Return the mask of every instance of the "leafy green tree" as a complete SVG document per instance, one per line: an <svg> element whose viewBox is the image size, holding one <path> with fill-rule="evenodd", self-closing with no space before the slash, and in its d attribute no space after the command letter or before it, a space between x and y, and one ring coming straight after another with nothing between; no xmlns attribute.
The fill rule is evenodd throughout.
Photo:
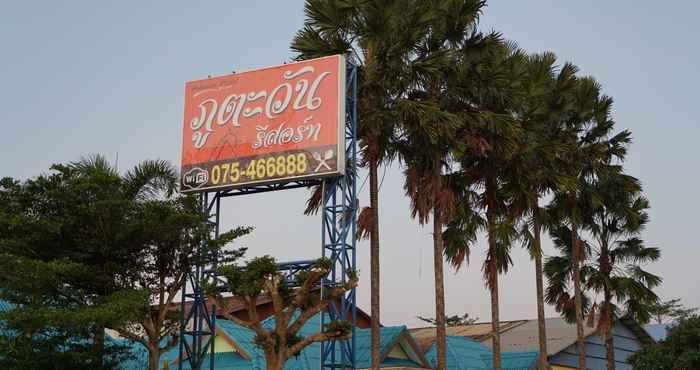
<svg viewBox="0 0 700 370"><path fill-rule="evenodd" d="M653 320L655 320L657 324L662 324L666 320L677 321L695 314L698 309L696 308L689 308L683 305L680 298L671 299L671 300L655 303L648 308Z"/></svg>
<svg viewBox="0 0 700 370"><path fill-rule="evenodd" d="M78 304L63 292L69 289L60 284L67 277L88 276L84 268L68 261L42 262L3 253L0 257L0 277L3 289L0 295L5 302L13 302L11 309L0 313L0 366L4 369L31 370L114 369L119 368L119 364L130 357L129 347L110 341L104 348L98 348L94 345L95 339L94 322L99 321L120 322L130 315L118 305L130 305L139 300L138 296L113 296L104 298L89 308Z"/></svg>
<svg viewBox="0 0 700 370"><path fill-rule="evenodd" d="M477 317L469 317L469 313L465 313L463 316L458 315L454 315L446 317L445 322L446 326L449 327L465 325L470 325L475 323L480 319ZM432 325L436 325L436 318L428 318L420 316L415 317L424 322L428 323Z"/></svg>
<svg viewBox="0 0 700 370"><path fill-rule="evenodd" d="M161 355L175 347L178 343L180 326L179 315L172 307L174 301L186 283L187 273L199 262L206 265L207 261L198 261L197 258L210 258L215 254L220 262L235 260L241 256L245 249L224 250L223 248L238 238L249 233L253 229L246 227L239 227L221 234L215 239L210 238L213 226L207 222L207 216L201 209L199 198L190 196L167 199L153 199L137 204L135 218L139 224L136 241L141 247L134 265L128 276L130 286L144 293L144 299L132 308L138 315L136 319L114 328L122 336L144 346L148 353L148 370L156 370L160 368L159 362Z"/></svg>
<svg viewBox="0 0 700 370"><path fill-rule="evenodd" d="M322 283L330 271L331 261L327 259L320 259L315 266L306 271L297 274L294 282L289 282L278 270L274 258L267 256L252 259L243 266L227 264L219 268L220 274L224 277L226 284L206 288L223 309L222 316L256 332L255 343L264 351L267 370L282 370L287 360L314 342L345 339L352 333L351 324L344 320L337 320L327 323L322 330L308 336L301 336L300 331L307 321L324 310L330 304L334 303L348 291L357 286L357 277L354 272L350 272L351 279L342 284L331 286ZM268 326L262 323L256 311L258 298L262 295L267 295L272 299L274 323ZM226 308L230 300L223 300L223 295L228 293L239 299L247 309L248 319L244 320L228 313Z"/></svg>
<svg viewBox="0 0 700 370"><path fill-rule="evenodd" d="M646 347L628 358L628 362L637 370L656 370L679 369L695 369L700 368L700 316L692 315L687 317L683 317L669 330L668 335L664 340L654 345Z"/></svg>
<svg viewBox="0 0 700 370"><path fill-rule="evenodd" d="M612 329L615 320L623 314L641 322L647 322L650 316L649 306L657 302L657 295L651 290L661 283L660 277L643 270L642 265L657 260L661 254L657 248L645 246L639 235L648 221L648 202L641 194L641 187L637 179L623 174L614 173L600 176L592 186L582 191L584 196L597 199L582 223L590 237L590 241L583 241L585 249L581 269L584 309L589 311L589 319L594 320L599 310L597 327L605 340L607 369L615 369L614 348ZM555 245L562 251L562 255L549 258L545 268L550 284L547 293L548 302L557 304L557 308L570 317L572 313L570 303L569 284L572 278L572 267L574 263L569 228L562 227L553 231ZM602 296L601 302L594 302L594 296Z"/></svg>
<svg viewBox="0 0 700 370"><path fill-rule="evenodd" d="M123 336L144 346L149 355L149 369L157 369L160 355L177 344L179 321L170 306L185 282L185 274L196 261L194 250L210 237L211 230L196 198L174 194L178 176L172 165L163 161L143 161L121 176L102 156L92 156L70 164L53 166L53 173L20 183L6 178L0 194L0 211L8 217L2 217L0 244L3 253L0 296L18 305L8 315L8 323L15 334L31 334L28 340L21 336L14 344L27 344L25 353L31 353L31 343L57 344L52 356L64 358L81 352L85 367L108 368L117 362L109 354L119 349L112 341L105 345L104 328L116 330ZM224 252L222 248L235 238L248 232L248 228L238 228L206 242L203 254L217 253L223 258L235 256L240 251ZM71 346L60 345L57 338L64 338ZM77 350L79 346L90 350Z"/></svg>
<svg viewBox="0 0 700 370"><path fill-rule="evenodd" d="M2 253L0 273L0 298L15 304L15 308L5 315L6 322L14 335L26 337L21 342L30 346L33 341L45 342L56 333L72 339L57 347L53 353L64 358L63 352L90 354L81 358L85 368L109 368L115 365L111 354L116 347L105 344L105 328L118 327L137 318L133 308L145 299L144 291L125 285L141 245L133 242L138 226L133 205L139 200L161 191L169 194L174 188L175 180L163 171L163 162L145 162L122 179L103 157L95 156L67 165L54 165L51 173L20 183L10 179L3 179L1 208L4 216L0 222L0 253ZM74 346L89 347L89 351L74 350Z"/></svg>

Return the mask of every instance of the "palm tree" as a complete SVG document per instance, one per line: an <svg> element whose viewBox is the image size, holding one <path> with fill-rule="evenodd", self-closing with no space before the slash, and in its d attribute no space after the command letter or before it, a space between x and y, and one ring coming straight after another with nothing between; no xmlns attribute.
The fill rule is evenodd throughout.
<svg viewBox="0 0 700 370"><path fill-rule="evenodd" d="M453 266L458 267L468 261L470 244L474 242L478 230L486 230L488 238L488 251L483 267L485 281L491 296L493 353L494 369L500 369L501 363L498 274L507 272L512 262L508 253L516 234L508 209L508 197L505 186L510 175L505 170L520 146L521 126L514 114L522 93L522 81L525 69L525 56L514 44L499 41L492 44L479 60L472 58L465 58L457 82L463 88L454 90L462 97L455 99L459 108L478 118L478 124L473 127L474 133L485 143L481 150L464 150L459 157L460 170L450 178L457 195L457 211L445 231L445 253ZM490 39L499 39L500 35L490 35Z"/></svg>
<svg viewBox="0 0 700 370"><path fill-rule="evenodd" d="M553 222L559 224L569 222L574 260L572 268L574 292L573 302L574 312L573 318L577 326L577 349L579 357L579 368L585 369L584 319L585 303L582 296L580 265L585 258L585 250L581 244L579 227L591 205L590 200L585 198L582 190L595 180L600 173L607 171L620 170L620 165L613 164L613 160L623 160L626 154L626 147L630 140L630 132L625 130L613 135L614 122L611 118L612 98L601 93L601 86L591 77L578 78L573 96L574 97L573 108L566 123L568 132L568 146L571 150L564 157L566 174L576 179L576 186L558 189L549 208L554 215Z"/></svg>
<svg viewBox="0 0 700 370"><path fill-rule="evenodd" d="M567 113L570 109L570 93L575 83L575 67L568 63L558 69L555 64L556 56L550 52L528 56L527 65L527 75L523 84L524 95L518 106L517 116L523 127L522 145L513 158L508 162L506 171L509 175L505 185L510 201L509 207L512 217L520 220L522 241L535 263L535 272L540 361L540 368L548 368L547 358L546 327L544 313L544 295L541 238L542 229L546 226L548 216L545 208L540 206L540 200L553 191L571 186L571 179L560 169L565 165L560 159L567 149L564 137L563 123Z"/></svg>
<svg viewBox="0 0 700 370"><path fill-rule="evenodd" d="M406 63L417 44L423 37L428 20L425 1L419 6L408 0L394 0L363 2L350 2L338 0L306 0L305 5L305 26L295 36L291 47L298 55L299 60L335 54L347 54L361 69L358 111L359 129L363 161L369 172L370 205L359 213L358 234L370 238L371 325L372 337L372 368L378 370L380 359L379 334L380 322L379 200L379 183L378 174L380 165L392 161L394 154L391 143L395 130L395 124L398 120L393 109L396 100L402 96L407 88L405 76L399 77L406 69ZM317 211L322 198L321 187L317 187L308 203L306 214Z"/></svg>
<svg viewBox="0 0 700 370"><path fill-rule="evenodd" d="M612 330L615 319L622 313L642 322L648 321L650 315L649 307L659 300L652 289L661 284L661 278L642 269L641 265L659 259L660 253L657 248L645 246L639 235L648 221L648 202L641 194L641 186L636 178L614 171L600 176L598 180L583 192L591 199L596 198L584 222L586 232L590 235L589 241L584 242L587 257L582 261L581 271L584 300L589 308L589 317L592 321L596 315L596 307L599 312L597 328L605 340L607 366L608 370L615 369L614 347ZM550 301L560 303L559 310L571 310L565 303L569 300L568 284L571 280L574 262L571 245L570 230L563 226L553 232L555 246L562 252L561 256L552 257L547 260L545 271L550 282L547 294ZM602 295L600 303L594 302L595 298Z"/></svg>
<svg viewBox="0 0 700 370"><path fill-rule="evenodd" d="M454 200L448 180L454 155L475 142L471 127L475 125L475 115L463 112L455 106L449 86L456 75L460 52L477 33L476 28L481 11L485 5L483 1L469 2L450 0L434 0L418 2L421 14L429 15L428 29L412 54L407 73L411 88L404 99L399 101L396 108L401 116L401 124L397 141L398 152L406 167L404 188L411 201L412 216L418 219L419 223L426 224L430 218L433 224L433 249L435 285L437 364L438 369L446 369L444 279L443 253L444 249L443 227L451 217L454 209Z"/></svg>

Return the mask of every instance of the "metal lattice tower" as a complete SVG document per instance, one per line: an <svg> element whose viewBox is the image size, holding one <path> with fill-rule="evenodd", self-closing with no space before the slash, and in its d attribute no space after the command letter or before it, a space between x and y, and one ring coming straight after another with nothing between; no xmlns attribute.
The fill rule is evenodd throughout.
<svg viewBox="0 0 700 370"><path fill-rule="evenodd" d="M347 162L345 175L329 178L293 181L268 185L256 185L224 191L201 193L202 204L209 216L208 221L212 226L213 238L219 234L221 199L229 197L314 186L323 186L322 217L322 256L330 259L332 263L331 271L323 281L323 287L330 287L347 282L350 278L349 273L356 270L356 229L358 200L356 183L357 173L357 81L358 67L348 62L346 74L345 158ZM214 370L214 341L216 330L216 305L208 302L201 287L216 281L216 257L202 255L205 248L200 248L197 253L199 263L188 273L189 293L186 284L182 291L180 315L181 322L178 369L182 370L185 360L193 370L207 369ZM352 336L349 340L324 342L321 346L321 369L355 369L356 362L355 339L356 317L356 292L353 288L342 299L329 305L327 315L330 320L344 319L352 323ZM278 263L278 269L291 281L298 272L303 271L314 265L315 260ZM203 363L208 354L210 360L208 366ZM322 328L325 319L322 314ZM188 302L191 306L186 313Z"/></svg>

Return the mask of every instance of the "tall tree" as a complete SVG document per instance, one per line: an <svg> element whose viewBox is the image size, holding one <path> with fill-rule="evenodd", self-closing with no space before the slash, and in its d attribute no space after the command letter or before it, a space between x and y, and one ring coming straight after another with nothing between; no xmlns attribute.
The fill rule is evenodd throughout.
<svg viewBox="0 0 700 370"><path fill-rule="evenodd" d="M318 331L307 336L300 335L300 331L311 318L320 313L331 303L336 301L348 291L357 286L357 277L353 271L348 274L352 277L346 282L335 286L322 286L322 280L330 273L331 261L327 259L318 260L315 266L304 272L297 274L294 282L287 281L286 277L277 270L277 265L273 257L265 256L252 259L243 266L228 263L218 269L226 281L226 285L208 287L209 292L215 295L217 302L221 306L224 317L254 331L256 335L255 344L263 349L266 362L266 368L270 370L282 370L288 359L297 355L302 350L313 343L331 340L346 339L352 331L351 324L344 320L331 321ZM227 301L222 299L222 293L231 293L244 304L248 314L248 319L244 320L227 313ZM262 323L257 313L258 298L262 295L268 296L272 299L274 323ZM319 293L324 288L323 295Z"/></svg>
<svg viewBox="0 0 700 370"><path fill-rule="evenodd" d="M505 169L518 148L522 131L520 122L515 119L515 108L520 98L525 62L525 56L514 44L500 41L499 35L492 35L485 40L491 45L481 58L475 60L473 54L464 51L464 61L456 80L462 88L456 90L456 106L477 119L471 130L472 137L476 136L483 144L464 151L459 158L460 170L449 177L457 195L457 212L445 231L446 245L445 252L451 263L457 267L468 261L470 246L474 241L479 230L485 230L488 237L488 251L483 267L485 281L491 297L494 368L500 369L500 328L498 294L498 273L505 273L512 263L509 251L516 234L512 220L508 212L508 196L505 186L508 174ZM476 46L485 46L477 42Z"/></svg>
<svg viewBox="0 0 700 370"><path fill-rule="evenodd" d="M550 52L528 56L526 75L523 82L523 95L516 107L516 116L523 128L521 144L512 159L506 163L506 171L509 175L504 185L510 199L509 213L520 222L523 243L535 263L535 273L539 344L539 355L540 368L548 369L547 356L546 327L544 308L544 294L541 232L548 222L546 209L541 206L541 199L555 190L571 186L572 181L561 168L565 165L561 159L567 150L563 127L564 120L570 110L570 93L575 83L575 68L567 62L560 69L556 65L556 56Z"/></svg>
<svg viewBox="0 0 700 370"><path fill-rule="evenodd" d="M598 317L598 329L605 341L607 366L610 370L615 369L614 347L612 329L614 322L622 313L641 322L647 322L652 314L648 308L658 300L652 289L658 286L661 281L659 277L643 270L641 265L658 259L660 255L658 248L645 246L639 235L648 221L648 202L641 194L641 187L637 179L624 174L614 172L600 175L598 180L583 192L588 198L595 199L583 225L591 240L585 242L589 258L583 261L582 270L582 282L586 302L593 302L592 294L603 296L601 302L594 302L590 309L589 318L594 319ZM547 263L547 271L551 281L548 294L553 300L569 294L565 291L566 279L570 277L571 247L564 238L559 237L554 239L557 247L563 251L563 256L550 258ZM560 230L556 233L569 233L569 230Z"/></svg>
<svg viewBox="0 0 700 370"><path fill-rule="evenodd" d="M144 299L143 291L125 284L141 245L133 242L139 225L134 206L142 200L157 193L171 193L177 181L166 162L146 161L123 177L101 156L92 156L68 165L57 165L52 167L53 172L21 183L7 179L3 181L3 208L10 208L11 217L1 220L3 232L0 236L0 252L4 253L3 263L8 265L2 271L3 298L18 305L12 312L17 331L40 336L54 330L79 333L86 339L77 343L90 343L92 354L91 365L100 368L110 366L111 360L108 355L112 348L105 345L105 328L119 326L136 318L132 308ZM26 276L37 276L30 290L26 285Z"/></svg>
<svg viewBox="0 0 700 370"><path fill-rule="evenodd" d="M682 304L680 298L676 298L670 300L656 303L649 308L652 318L657 324L661 324L668 320L674 322L695 314L699 310L696 308L689 308Z"/></svg>
<svg viewBox="0 0 700 370"><path fill-rule="evenodd" d="M391 142L397 120L394 108L396 99L402 96L406 88L405 78L398 77L406 69L405 62L411 55L426 29L427 19L430 13L424 11L426 7L412 0L356 1L326 0L306 0L305 5L305 24L295 37L290 48L298 54L299 60L335 54L349 55L351 61L360 67L358 120L363 162L369 171L370 205L362 210L359 217L359 234L370 239L371 328L372 332L372 368L378 370L380 357L379 337L380 319L379 178L379 167L393 158ZM306 213L316 212L322 199L321 188L317 187L309 201Z"/></svg>
<svg viewBox="0 0 700 370"><path fill-rule="evenodd" d="M201 202L194 195L169 199L151 199L139 203L134 217L140 226L136 230L137 234L133 241L142 246L128 275L129 285L143 292L143 300L132 308L138 315L134 320L114 328L122 336L144 346L148 353L148 370L158 370L161 355L178 345L180 326L179 316L172 306L174 299L178 296L186 281L186 273L197 264L198 257L217 255L218 261L225 262L234 260L241 256L245 249L223 250L226 246L236 239L249 233L252 228L240 227L222 233L216 238L211 238L213 225L207 222L207 214L201 210Z"/></svg>
<svg viewBox="0 0 700 370"><path fill-rule="evenodd" d="M485 3L480 1L469 2L447 0L423 1L427 7L420 10L431 15L427 31L415 50L409 65L411 88L404 99L398 102L397 108L401 116L400 132L397 145L402 160L406 167L405 173L406 177L404 188L411 201L412 216L417 218L420 224L426 224L430 218L433 224L433 251L435 280L437 364L438 369L446 369L444 286L443 239L444 226L452 216L454 209L454 198L446 176L451 171L453 158L475 141L470 126L474 125L474 115L456 110L448 91L449 82L457 73L456 66L459 59L459 53L477 32L478 20Z"/></svg>
<svg viewBox="0 0 700 370"><path fill-rule="evenodd" d="M591 77L578 77L574 91L572 107L566 122L569 152L563 157L565 164L563 168L567 176L575 178L575 186L557 190L549 207L553 215L552 221L558 224L567 223L570 227L574 263L572 268L573 276L574 295L571 304L574 309L574 318L577 328L577 348L579 359L579 368L585 369L584 318L585 309L582 294L580 265L585 258L585 249L580 240L580 227L591 205L590 200L585 197L582 191L589 184L593 182L601 172L622 169L616 161L624 159L630 139L629 131L614 132L614 121L611 117L612 98L601 93L601 85Z"/></svg>
<svg viewBox="0 0 700 370"><path fill-rule="evenodd" d="M223 261L239 255L240 251L223 252L223 247L235 238L248 232L249 228L240 228L224 233L214 240L208 240L212 228L196 197L178 196L174 191L178 176L174 167L165 161L143 161L121 176L102 156L91 156L65 166L54 166L54 173L29 180L22 184L8 179L4 180L0 193L0 213L12 216L0 221L2 251L7 258L2 260L3 295L18 306L8 314L17 333L38 333L29 337L46 345L60 339L83 347L89 343L95 355L92 365L108 367L113 363L114 342L105 343L104 328L116 330L123 336L144 346L148 353L149 370L159 369L159 357L178 343L179 320L170 306L185 282L185 273L196 263L194 250L207 240L205 253L219 253ZM68 346L55 352L81 353ZM26 281L27 273L38 277L30 282ZM21 268L9 268L17 263ZM28 313L37 313L30 319Z"/></svg>
<svg viewBox="0 0 700 370"><path fill-rule="evenodd" d="M468 313L463 314L462 316L458 315L454 315L447 317L445 321L447 327L459 326L466 325L471 325L477 322L480 319L477 317L470 317ZM428 318L420 316L416 316L416 318L424 322L428 323L432 325L436 325L436 318Z"/></svg>

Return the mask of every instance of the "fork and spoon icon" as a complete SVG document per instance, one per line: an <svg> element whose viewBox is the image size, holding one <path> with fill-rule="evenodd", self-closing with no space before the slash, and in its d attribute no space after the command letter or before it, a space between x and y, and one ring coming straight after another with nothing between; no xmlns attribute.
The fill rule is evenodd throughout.
<svg viewBox="0 0 700 370"><path fill-rule="evenodd" d="M329 149L323 153L323 157L322 157L320 152L314 152L313 151L312 156L318 163L317 167L315 168L314 172L319 172L319 170L323 167L328 170L331 170L331 168L328 164L327 161L333 158L334 153L332 149Z"/></svg>

